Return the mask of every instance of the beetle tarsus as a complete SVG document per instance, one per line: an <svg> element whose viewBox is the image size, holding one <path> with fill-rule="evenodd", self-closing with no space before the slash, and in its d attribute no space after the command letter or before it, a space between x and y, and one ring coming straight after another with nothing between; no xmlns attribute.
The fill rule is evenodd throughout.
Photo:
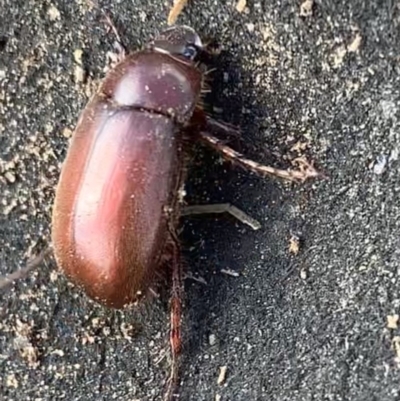
<svg viewBox="0 0 400 401"><path fill-rule="evenodd" d="M292 181L298 181L303 182L311 178L320 178L325 177L322 173L318 172L312 165L303 159L296 159L295 161L301 165L299 170L284 170L260 164L250 159L245 158L242 154L225 145L217 138L203 131L199 133L202 141L216 150L226 159L241 166L246 169L263 176L273 176Z"/></svg>

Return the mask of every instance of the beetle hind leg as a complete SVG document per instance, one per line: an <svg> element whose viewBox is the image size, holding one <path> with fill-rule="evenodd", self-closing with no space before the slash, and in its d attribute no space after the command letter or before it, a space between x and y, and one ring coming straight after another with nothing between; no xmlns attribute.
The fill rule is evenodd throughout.
<svg viewBox="0 0 400 401"><path fill-rule="evenodd" d="M164 399L166 401L173 401L177 395L177 390L179 386L179 362L182 346L181 322L182 318L183 283L182 273L183 267L181 259L179 243L175 234L171 233L172 239L171 243L172 247L172 290L170 302L170 339L171 359L170 376L167 383L167 388Z"/></svg>
<svg viewBox="0 0 400 401"><path fill-rule="evenodd" d="M272 176L277 177L291 181L299 181L303 182L311 178L321 178L325 176L316 170L313 166L303 159L298 158L294 161L301 167L297 170L285 170L279 169L269 166L263 165L247 158L243 155L230 147L224 144L217 138L202 130L199 134L202 141L209 146L221 154L225 159L229 160L235 164L239 165L245 169L252 171L257 174L263 176Z"/></svg>

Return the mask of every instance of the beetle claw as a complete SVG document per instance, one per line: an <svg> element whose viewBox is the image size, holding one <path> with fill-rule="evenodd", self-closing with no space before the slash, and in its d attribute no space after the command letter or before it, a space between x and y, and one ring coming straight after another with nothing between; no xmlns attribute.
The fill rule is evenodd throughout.
<svg viewBox="0 0 400 401"><path fill-rule="evenodd" d="M304 176L303 180L301 181L305 181L310 178L327 178L327 175L323 173L316 170L312 162L308 162L305 158L301 157L294 159L293 162L294 163L298 164L299 168L299 172L301 172Z"/></svg>

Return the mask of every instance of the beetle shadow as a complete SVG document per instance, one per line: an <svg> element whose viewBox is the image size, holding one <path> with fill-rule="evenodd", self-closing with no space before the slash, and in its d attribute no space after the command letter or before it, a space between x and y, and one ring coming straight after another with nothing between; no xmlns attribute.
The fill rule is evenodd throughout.
<svg viewBox="0 0 400 401"><path fill-rule="evenodd" d="M186 185L186 202L191 205L200 204L231 203L262 223L261 231L254 231L227 214L217 215L189 216L182 218L182 231L180 235L188 276L185 281L186 327L185 360L193 360L194 355L209 347L209 336L217 331L220 345L229 338L228 327L221 327L220 322L229 311L232 295L236 293L236 288L245 285L246 278L239 276L251 261L260 260L256 244L269 238L276 236L276 230L264 223L267 219L272 221L278 218L281 203L284 202L280 188L274 180L262 178L229 163L219 163L221 156L213 150L196 144L195 154ZM268 112L267 105L258 101L257 88L252 76L241 68L241 64L232 52L223 52L213 60L216 68L211 85L212 91L205 99L205 111L210 113L214 119L238 126L242 132L240 138L230 140L229 145L251 159L280 167L281 161L274 153L268 150L270 143L274 143L274 132L265 133L262 122ZM274 266L289 264L280 260L271 261L265 274L267 279L287 276L287 271L274 272ZM206 281L206 283L197 282L193 277ZM266 209L270 204L274 204L273 208ZM233 275L226 274L225 270L230 271Z"/></svg>

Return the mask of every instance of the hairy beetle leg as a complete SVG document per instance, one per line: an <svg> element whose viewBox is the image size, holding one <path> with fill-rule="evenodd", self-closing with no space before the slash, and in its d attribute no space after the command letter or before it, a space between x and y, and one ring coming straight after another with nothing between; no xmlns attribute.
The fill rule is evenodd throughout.
<svg viewBox="0 0 400 401"><path fill-rule="evenodd" d="M222 155L226 159L234 163L239 165L245 169L252 171L257 174L264 176L273 176L292 181L299 181L303 182L311 178L321 178L325 175L316 171L313 166L303 159L298 159L294 160L300 165L300 170L284 170L260 164L250 159L245 158L242 154L223 144L222 141L206 132L202 131L199 134L202 141L209 146L210 146Z"/></svg>
<svg viewBox="0 0 400 401"><path fill-rule="evenodd" d="M179 362L182 346L181 321L182 317L183 282L182 273L182 263L178 238L177 238L173 228L170 228L172 251L172 292L170 302L170 338L171 360L170 376L167 383L167 388L164 399L166 401L171 401L175 398L179 383Z"/></svg>
<svg viewBox="0 0 400 401"><path fill-rule="evenodd" d="M233 205L228 203L222 203L220 204L199 205L187 206L183 207L181 213L182 216L194 215L205 214L217 214L228 213L244 224L246 224L255 230L261 229L261 224L256 220L251 217L241 210Z"/></svg>

